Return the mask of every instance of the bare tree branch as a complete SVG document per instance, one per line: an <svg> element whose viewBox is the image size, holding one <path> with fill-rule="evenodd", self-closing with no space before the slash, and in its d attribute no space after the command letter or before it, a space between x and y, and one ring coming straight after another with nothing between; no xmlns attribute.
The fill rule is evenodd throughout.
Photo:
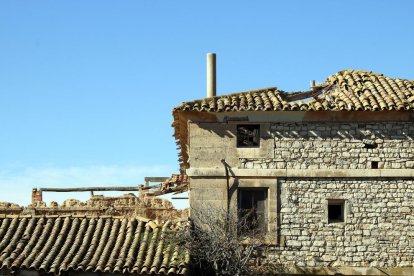
<svg viewBox="0 0 414 276"><path fill-rule="evenodd" d="M175 236L174 241L190 252L191 262L198 275L253 275L274 273L283 271L283 265L275 258L270 255L269 244L264 241L268 240L267 233L262 229L254 227L255 223L251 221L251 216L242 216L236 213L228 213L227 210L212 208L204 208L192 209L191 212L192 221Z"/></svg>

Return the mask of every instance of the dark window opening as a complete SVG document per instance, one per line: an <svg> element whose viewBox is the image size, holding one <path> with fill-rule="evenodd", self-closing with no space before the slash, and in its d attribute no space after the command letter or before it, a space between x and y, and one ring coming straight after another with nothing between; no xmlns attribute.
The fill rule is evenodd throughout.
<svg viewBox="0 0 414 276"><path fill-rule="evenodd" d="M345 201L343 200L328 200L328 223L343 222L344 222L344 209Z"/></svg>
<svg viewBox="0 0 414 276"><path fill-rule="evenodd" d="M240 189L238 199L239 214L239 218L238 229L240 233L247 233L251 231L255 231L266 232L267 230L266 201L267 203L267 189Z"/></svg>
<svg viewBox="0 0 414 276"><path fill-rule="evenodd" d="M371 169L378 169L378 161L372 161L371 164Z"/></svg>
<svg viewBox="0 0 414 276"><path fill-rule="evenodd" d="M363 140L364 148L369 149L375 149L379 146L378 145L374 140L369 139L365 139Z"/></svg>
<svg viewBox="0 0 414 276"><path fill-rule="evenodd" d="M364 144L364 148L369 149L376 149L378 146L376 143L374 144Z"/></svg>
<svg viewBox="0 0 414 276"><path fill-rule="evenodd" d="M259 147L260 145L260 125L256 125L250 124L252 125L237 125L237 147L242 148L255 147Z"/></svg>

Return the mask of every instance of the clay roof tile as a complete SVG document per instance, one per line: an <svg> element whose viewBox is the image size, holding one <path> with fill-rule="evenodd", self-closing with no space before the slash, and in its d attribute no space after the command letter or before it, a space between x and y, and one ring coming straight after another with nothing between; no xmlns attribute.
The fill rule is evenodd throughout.
<svg viewBox="0 0 414 276"><path fill-rule="evenodd" d="M299 104L295 101L289 101L285 98L290 94L274 87L267 88L251 91L242 92L210 98L186 102L174 109L175 112L184 111L202 111L217 112L240 111L274 111L283 110L287 111L296 110L307 110L311 111L326 110L338 111L339 110L357 110L366 111L389 110L413 110L411 102L407 102L409 98L414 95L414 81L410 80L397 79L386 77L381 74L360 70L344 70L328 77L322 85L331 89L322 90L322 94L318 96L319 101L323 108L317 107L313 104ZM336 93L332 97L336 100L325 103L326 96Z"/></svg>
<svg viewBox="0 0 414 276"><path fill-rule="evenodd" d="M170 234L167 230L170 222L161 225L157 222L151 221L139 221L135 218L111 217L112 216L98 217L49 216L45 217L34 216L30 217L0 218L0 265L2 269L14 270L25 269L34 270L44 273L58 274L64 271L73 271L77 272L88 271L114 273L131 273L142 274L153 273L158 274L169 271L179 274L185 273L188 263L187 252L179 251L173 246L174 257L170 259L166 250L170 245L164 237ZM184 260L177 270L177 259Z"/></svg>

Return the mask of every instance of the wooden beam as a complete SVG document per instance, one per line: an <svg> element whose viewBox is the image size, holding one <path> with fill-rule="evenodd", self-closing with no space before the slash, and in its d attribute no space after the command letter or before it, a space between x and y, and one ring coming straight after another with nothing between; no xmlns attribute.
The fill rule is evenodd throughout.
<svg viewBox="0 0 414 276"><path fill-rule="evenodd" d="M182 184L182 185L170 188L168 188L165 190L161 190L147 193L147 195L152 196L157 196L171 193L178 192L183 192L187 190L188 190L188 185L184 184Z"/></svg>
<svg viewBox="0 0 414 276"><path fill-rule="evenodd" d="M141 190L147 190L161 187L161 184L156 184L158 185L146 186L142 186L138 189Z"/></svg>
<svg viewBox="0 0 414 276"><path fill-rule="evenodd" d="M145 177L144 180L146 182L163 182L169 179L169 177Z"/></svg>
<svg viewBox="0 0 414 276"><path fill-rule="evenodd" d="M139 191L140 189L140 185L136 185L138 186L131 186L121 187L123 186L115 187L92 187L72 188L39 188L39 191L44 192L84 192L91 191L89 192L98 191Z"/></svg>

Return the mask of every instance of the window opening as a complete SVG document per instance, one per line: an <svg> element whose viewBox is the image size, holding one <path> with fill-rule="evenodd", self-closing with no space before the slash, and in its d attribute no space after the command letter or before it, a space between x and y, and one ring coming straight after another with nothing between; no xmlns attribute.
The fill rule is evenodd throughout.
<svg viewBox="0 0 414 276"><path fill-rule="evenodd" d="M364 146L364 148L369 149L375 149L379 146L378 145L375 141L367 139L365 139L363 140Z"/></svg>
<svg viewBox="0 0 414 276"><path fill-rule="evenodd" d="M378 169L378 161L371 161L371 169Z"/></svg>
<svg viewBox="0 0 414 276"><path fill-rule="evenodd" d="M328 223L343 222L344 222L344 215L345 201L343 200L328 200Z"/></svg>
<svg viewBox="0 0 414 276"><path fill-rule="evenodd" d="M250 125L237 125L237 147L240 148L259 147L260 145L260 125L252 124L248 124Z"/></svg>
<svg viewBox="0 0 414 276"><path fill-rule="evenodd" d="M376 144L364 144L364 148L369 149L375 149L379 146Z"/></svg>
<svg viewBox="0 0 414 276"><path fill-rule="evenodd" d="M250 231L257 231L266 232L267 228L266 204L267 200L267 189L240 189L238 198L239 214L239 231L243 233Z"/></svg>

